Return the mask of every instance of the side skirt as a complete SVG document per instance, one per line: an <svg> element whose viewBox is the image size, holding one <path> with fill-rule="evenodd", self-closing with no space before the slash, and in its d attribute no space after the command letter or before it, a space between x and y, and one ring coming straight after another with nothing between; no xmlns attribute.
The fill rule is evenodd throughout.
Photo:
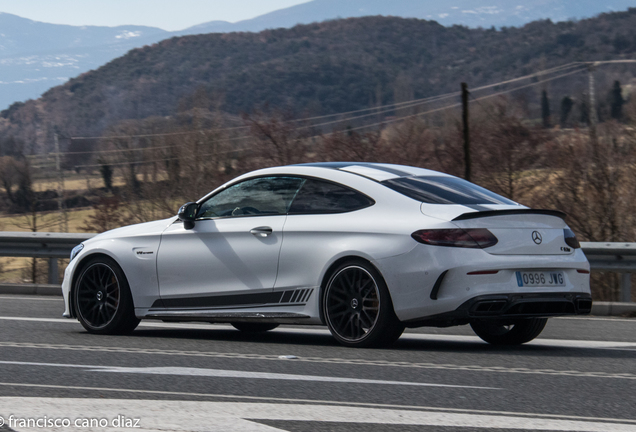
<svg viewBox="0 0 636 432"><path fill-rule="evenodd" d="M188 310L171 310L167 311L150 312L143 317L147 319L159 319L167 322L196 321L215 323L254 322L266 322L287 323L291 324L296 323L301 323L311 317L300 313L276 312L228 312L205 310L190 311Z"/></svg>

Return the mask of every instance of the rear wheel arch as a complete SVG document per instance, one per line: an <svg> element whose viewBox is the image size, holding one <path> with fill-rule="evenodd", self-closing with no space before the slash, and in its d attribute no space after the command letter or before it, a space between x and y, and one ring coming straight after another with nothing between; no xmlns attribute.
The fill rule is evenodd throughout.
<svg viewBox="0 0 636 432"><path fill-rule="evenodd" d="M333 336L343 345L354 347L372 347L385 346L392 343L399 338L404 329L404 325L397 319L389 290L383 275L375 265L367 259L357 256L347 256L337 260L330 266L323 279L319 298L320 302L321 319L328 327ZM344 306L342 295L346 292L345 296L352 295L351 306ZM342 319L346 320L348 315L350 324L342 325ZM353 279L349 279L347 274L352 275Z"/></svg>
<svg viewBox="0 0 636 432"><path fill-rule="evenodd" d="M376 269L380 275L381 273L369 260L359 256L353 255L349 255L340 258L335 261L329 266L322 279L319 289L319 313L320 319L323 325L326 325L326 322L324 314L324 299L325 289L329 281L334 274L337 268L343 264L349 262L362 261Z"/></svg>

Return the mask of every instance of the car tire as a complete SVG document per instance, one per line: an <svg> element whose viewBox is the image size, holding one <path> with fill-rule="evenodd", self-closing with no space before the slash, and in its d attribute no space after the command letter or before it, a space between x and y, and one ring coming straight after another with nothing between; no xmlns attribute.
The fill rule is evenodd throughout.
<svg viewBox="0 0 636 432"><path fill-rule="evenodd" d="M260 333L272 330L278 327L280 325L276 323L270 323L248 322L238 322L234 323L230 323L233 327L242 332L249 333Z"/></svg>
<svg viewBox="0 0 636 432"><path fill-rule="evenodd" d="M494 345L519 345L530 341L537 337L543 330L547 323L548 318L532 318L530 319L522 319L510 324L505 325L499 322L479 321L475 321L470 323L473 330L482 340Z"/></svg>
<svg viewBox="0 0 636 432"><path fill-rule="evenodd" d="M371 265L361 260L354 260L343 263L335 268L323 289L323 310L326 323L331 333L337 341L343 345L353 347L376 347L389 345L397 340L404 330L404 326L396 317L388 289L384 280L378 271Z"/></svg>
<svg viewBox="0 0 636 432"><path fill-rule="evenodd" d="M89 333L100 334L126 334L131 332L136 328L140 321L135 315L133 301L128 282L120 266L111 258L101 256L90 259L82 268L80 274L76 281L73 292L75 309L78 320Z"/></svg>

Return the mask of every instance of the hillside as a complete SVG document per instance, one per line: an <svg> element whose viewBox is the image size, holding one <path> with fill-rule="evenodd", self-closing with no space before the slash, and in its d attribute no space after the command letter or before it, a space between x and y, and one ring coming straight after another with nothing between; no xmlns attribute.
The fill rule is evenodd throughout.
<svg viewBox="0 0 636 432"><path fill-rule="evenodd" d="M472 87L575 61L634 57L636 45L632 30L636 24L636 8L626 12L607 14L583 21L556 23L538 20L521 28L491 29L472 29L456 26L448 28L431 21L385 17L372 17L338 20L258 33L211 34L174 38L135 50L95 70L84 74L47 92L38 100L14 105L0 115L0 141L14 136L36 151L49 147L51 126L68 135L98 135L107 127L121 120L172 115L188 106L192 93L204 91L210 96L207 105L234 114L265 106L321 114L353 110L375 104L423 97L458 90L460 81L467 81ZM581 76L559 83L557 88L561 95L580 91L586 77ZM630 79L634 74L624 67L615 69L613 78ZM599 87L607 84L600 74Z"/></svg>

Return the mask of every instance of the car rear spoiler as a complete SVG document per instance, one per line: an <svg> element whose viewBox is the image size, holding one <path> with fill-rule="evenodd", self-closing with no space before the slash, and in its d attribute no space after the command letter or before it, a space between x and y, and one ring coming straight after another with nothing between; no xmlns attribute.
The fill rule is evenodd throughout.
<svg viewBox="0 0 636 432"><path fill-rule="evenodd" d="M567 215L563 212L557 210L537 209L510 209L508 210L494 210L471 212L462 214L451 220L456 221L472 219L487 217L511 215L522 215L526 214L531 215L538 215L538 214L558 217L564 219Z"/></svg>

